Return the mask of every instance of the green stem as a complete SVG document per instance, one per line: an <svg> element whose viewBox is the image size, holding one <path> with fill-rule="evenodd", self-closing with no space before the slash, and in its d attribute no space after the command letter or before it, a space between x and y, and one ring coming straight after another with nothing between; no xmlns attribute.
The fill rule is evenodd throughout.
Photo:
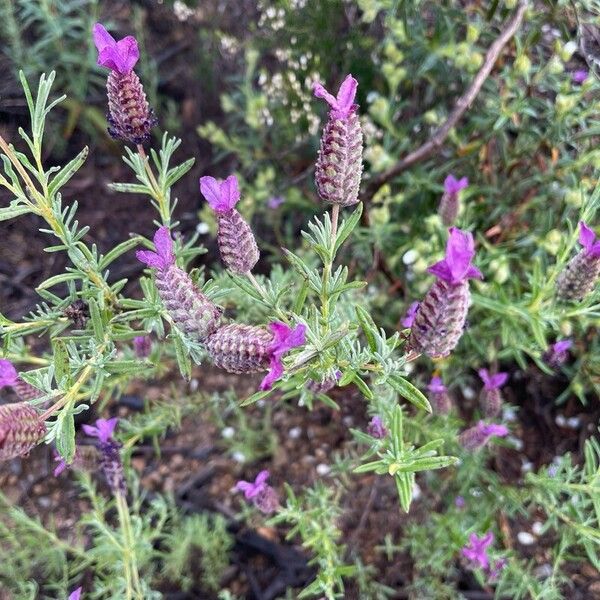
<svg viewBox="0 0 600 600"><path fill-rule="evenodd" d="M158 206L162 224L168 227L170 226L170 212L166 196L159 184L151 168L149 159L142 145L138 143L137 147L137 151L143 162L145 170L151 183L151 187L152 195Z"/></svg>
<svg viewBox="0 0 600 600"><path fill-rule="evenodd" d="M123 558L126 581L127 581L127 599L143 600L143 596L135 553L135 542L132 530L130 516L128 506L123 493L116 493L116 501L119 518L123 540Z"/></svg>

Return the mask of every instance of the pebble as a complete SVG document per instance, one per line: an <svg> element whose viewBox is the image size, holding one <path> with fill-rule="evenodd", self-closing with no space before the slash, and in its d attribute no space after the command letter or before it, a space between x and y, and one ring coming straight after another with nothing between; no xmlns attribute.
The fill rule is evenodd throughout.
<svg viewBox="0 0 600 600"><path fill-rule="evenodd" d="M411 249L406 252L405 253L402 258L402 262L406 265L410 265L414 263L419 257L419 252L413 249Z"/></svg>
<svg viewBox="0 0 600 600"><path fill-rule="evenodd" d="M192 378L189 383L189 388L191 392L196 392L199 386L199 382L197 378Z"/></svg>
<svg viewBox="0 0 600 600"><path fill-rule="evenodd" d="M524 460L521 467L522 472L528 472L532 471L533 467L533 463L527 460Z"/></svg>
<svg viewBox="0 0 600 600"><path fill-rule="evenodd" d="M415 482L413 486L412 493L412 500L415 501L419 499L422 495L422 491L419 485Z"/></svg>
<svg viewBox="0 0 600 600"><path fill-rule="evenodd" d="M346 427L352 427L354 424L354 420L352 416L348 415L343 418L343 422Z"/></svg>
<svg viewBox="0 0 600 600"><path fill-rule="evenodd" d="M542 534L543 528L543 523L539 521L535 521L532 525L532 532L536 535L538 536Z"/></svg>
<svg viewBox="0 0 600 600"><path fill-rule="evenodd" d="M549 563L545 563L535 568L534 573L538 578L542 579L546 579L552 576L553 572L553 568Z"/></svg>
<svg viewBox="0 0 600 600"><path fill-rule="evenodd" d="M222 437L226 439L232 439L235 434L235 430L233 427L229 426L223 429L221 433Z"/></svg>
<svg viewBox="0 0 600 600"><path fill-rule="evenodd" d="M462 392L465 399L470 400L474 399L476 395L476 393L472 388L468 386L464 386L462 389Z"/></svg>
<svg viewBox="0 0 600 600"><path fill-rule="evenodd" d="M232 456L232 457L236 462L241 463L245 463L246 459L245 455L241 452L239 451L235 451Z"/></svg>
<svg viewBox="0 0 600 600"><path fill-rule="evenodd" d="M301 427L296 426L298 427L294 427L288 431L288 435L290 439L297 439L301 436L302 432L302 431Z"/></svg>
<svg viewBox="0 0 600 600"><path fill-rule="evenodd" d="M535 538L531 533L523 531L521 531L517 534L517 538L520 544L527 546L532 544L535 543Z"/></svg>
<svg viewBox="0 0 600 600"><path fill-rule="evenodd" d="M316 470L319 476L324 476L328 474L329 474L331 469L330 466L323 463L321 463L317 465Z"/></svg>

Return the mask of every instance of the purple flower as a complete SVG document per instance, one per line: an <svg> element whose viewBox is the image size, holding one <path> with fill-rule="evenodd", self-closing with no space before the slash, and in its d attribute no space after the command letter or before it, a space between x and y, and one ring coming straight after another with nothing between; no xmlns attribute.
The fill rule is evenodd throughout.
<svg viewBox="0 0 600 600"><path fill-rule="evenodd" d="M447 391L447 389L443 382L441 378L437 376L431 378L431 380L427 387L428 390L433 393L443 393Z"/></svg>
<svg viewBox="0 0 600 600"><path fill-rule="evenodd" d="M276 209L285 202L285 198L282 196L275 196L270 198L267 202L267 204L268 208L272 209Z"/></svg>
<svg viewBox="0 0 600 600"><path fill-rule="evenodd" d="M493 390L498 389L503 386L506 382L508 378L508 373L502 372L497 373L493 375L490 375L487 369L480 369L478 372L479 376L484 383L485 390Z"/></svg>
<svg viewBox="0 0 600 600"><path fill-rule="evenodd" d="M71 592L68 598L68 600L80 600L82 592L82 587L80 587Z"/></svg>
<svg viewBox="0 0 600 600"><path fill-rule="evenodd" d="M462 548L462 555L469 560L474 567L479 567L483 569L488 569L489 565L489 558L487 554L487 548L494 542L494 534L490 531L480 538L477 534L473 533L469 535L469 543Z"/></svg>
<svg viewBox="0 0 600 600"><path fill-rule="evenodd" d="M377 439L382 439L386 437L388 433L387 429L386 429L380 416L374 416L371 420L367 427L367 432L373 437Z"/></svg>
<svg viewBox="0 0 600 600"><path fill-rule="evenodd" d="M357 80L349 74L342 83L336 97L331 94L319 83L315 82L313 85L313 92L316 97L324 99L332 108L332 115L337 119L346 119L352 112L356 106L354 102L358 84Z"/></svg>
<svg viewBox="0 0 600 600"><path fill-rule="evenodd" d="M498 424L487 424L483 421L479 421L477 425L469 428L462 432L459 437L459 443L467 450L477 450L483 447L488 441L493 436L503 437L509 434L509 430L504 425Z"/></svg>
<svg viewBox="0 0 600 600"><path fill-rule="evenodd" d="M460 496L457 496L455 499L455 506L460 509L464 508L466 504L464 497Z"/></svg>
<svg viewBox="0 0 600 600"><path fill-rule="evenodd" d="M234 175L230 175L226 180L220 182L212 176L204 176L200 178L200 189L202 194L206 199L213 210L218 213L226 213L232 210L240 198L240 192L237 179Z"/></svg>
<svg viewBox="0 0 600 600"><path fill-rule="evenodd" d="M468 186L469 182L467 177L463 177L458 180L450 173L444 180L444 193L451 195L455 195Z"/></svg>
<svg viewBox="0 0 600 600"><path fill-rule="evenodd" d="M107 31L103 25L96 23L93 28L93 37L98 53L97 65L106 67L123 75L130 73L133 69L139 58L139 51L136 39L132 36L128 36L122 39L117 42Z"/></svg>
<svg viewBox="0 0 600 600"><path fill-rule="evenodd" d="M148 336L136 336L133 341L135 354L139 358L145 358L149 356L151 352L152 342Z"/></svg>
<svg viewBox="0 0 600 600"><path fill-rule="evenodd" d="M275 381L280 378L284 371L282 361L283 354L289 350L302 345L305 343L305 327L302 323L292 329L285 324L280 322L272 322L269 326L274 337L269 349L271 355L270 362L270 368L268 373L260 384L260 389L264 391L270 389Z"/></svg>
<svg viewBox="0 0 600 600"><path fill-rule="evenodd" d="M62 472L68 468L68 466L65 460L56 451L54 454L54 461L58 463L53 472L54 477L58 477Z"/></svg>
<svg viewBox="0 0 600 600"><path fill-rule="evenodd" d="M549 349L543 354L543 360L551 366L556 367L566 362L568 355L568 351L572 346L572 340L568 339L560 340L550 345Z"/></svg>
<svg viewBox="0 0 600 600"><path fill-rule="evenodd" d="M508 561L504 558L501 558L494 562L493 568L491 565L488 571L488 575L489 581L493 582L493 581L497 579L501 572L506 566Z"/></svg>
<svg viewBox="0 0 600 600"><path fill-rule="evenodd" d="M589 74L587 70L585 69L580 69L573 72L571 78L572 76L572 82L580 85L584 83L587 79Z"/></svg>
<svg viewBox="0 0 600 600"><path fill-rule="evenodd" d="M109 419L98 419L96 422L96 426L92 426L85 424L83 425L83 429L87 435L98 438L101 443L105 444L112 440L113 433L118 423L118 418L113 418Z"/></svg>
<svg viewBox="0 0 600 600"><path fill-rule="evenodd" d="M486 424L480 421L478 425L481 429L482 432L487 438L495 436L500 437L504 437L508 435L509 431L507 427L501 424L496 424L492 423L490 424Z"/></svg>
<svg viewBox="0 0 600 600"><path fill-rule="evenodd" d="M568 339L557 341L557 342L551 345L552 352L556 354L562 354L569 350L572 346L572 340Z"/></svg>
<svg viewBox="0 0 600 600"><path fill-rule="evenodd" d="M265 482L269 477L269 470L262 470L256 477L254 482L240 481L235 486L235 491L242 491L246 499L251 501L260 511L266 514L274 512L277 508L279 503L276 491Z"/></svg>
<svg viewBox="0 0 600 600"><path fill-rule="evenodd" d="M166 270L175 263L175 257L173 251L173 244L170 232L166 226L162 226L156 232L153 239L156 250L156 252L141 250L136 251L136 256L138 260L144 263L148 266L162 270Z"/></svg>
<svg viewBox="0 0 600 600"><path fill-rule="evenodd" d="M14 366L9 360L5 359L0 359L0 388L12 386L17 382L18 378L18 374Z"/></svg>
<svg viewBox="0 0 600 600"><path fill-rule="evenodd" d="M409 306L405 315L401 320L401 323L404 328L408 328L412 327L418 311L420 303L416 301Z"/></svg>
<svg viewBox="0 0 600 600"><path fill-rule="evenodd" d="M600 242L597 238L594 231L584 222L580 221L579 226L580 224L579 242L584 248L587 255L594 258L600 257Z"/></svg>
<svg viewBox="0 0 600 600"><path fill-rule="evenodd" d="M475 254L473 237L470 232L465 232L457 228L453 227L449 229L450 236L447 242L445 258L427 269L431 273L437 277L453 285L457 285L470 278L483 278L482 273L470 263Z"/></svg>

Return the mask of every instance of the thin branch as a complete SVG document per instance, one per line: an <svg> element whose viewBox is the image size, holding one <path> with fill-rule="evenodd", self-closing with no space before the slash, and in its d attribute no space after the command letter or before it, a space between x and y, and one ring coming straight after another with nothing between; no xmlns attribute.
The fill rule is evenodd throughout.
<svg viewBox="0 0 600 600"><path fill-rule="evenodd" d="M368 184L362 200L368 203L382 186L415 164L427 158L440 148L452 130L474 101L492 70L502 50L521 26L525 12L528 6L528 0L520 0L517 9L511 18L507 20L499 36L489 48L485 56L484 63L466 91L460 96L446 121L435 132L430 139L421 146L406 156L391 168L375 177Z"/></svg>

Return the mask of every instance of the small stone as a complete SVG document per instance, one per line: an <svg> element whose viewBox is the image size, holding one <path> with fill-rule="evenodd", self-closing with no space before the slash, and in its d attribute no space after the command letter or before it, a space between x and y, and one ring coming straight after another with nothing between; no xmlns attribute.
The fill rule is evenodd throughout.
<svg viewBox="0 0 600 600"><path fill-rule="evenodd" d="M239 451L235 451L232 456L233 459L237 462L242 464L246 462L246 458L244 454L243 453Z"/></svg>
<svg viewBox="0 0 600 600"><path fill-rule="evenodd" d="M321 463L317 465L316 470L319 476L324 476L329 474L331 469L330 466L323 463Z"/></svg>
<svg viewBox="0 0 600 600"><path fill-rule="evenodd" d="M199 386L199 382L197 378L192 378L189 383L189 388L191 392L195 392L197 391Z"/></svg>
<svg viewBox="0 0 600 600"><path fill-rule="evenodd" d="M301 427L293 427L293 428L289 430L288 435L290 439L297 439L301 436L302 432L302 431Z"/></svg>
<svg viewBox="0 0 600 600"><path fill-rule="evenodd" d="M520 544L523 545L527 546L531 545L535 543L535 538L531 533L523 531L522 531L517 534L517 538Z"/></svg>
<svg viewBox="0 0 600 600"><path fill-rule="evenodd" d="M555 423L560 427L564 427L566 423L566 420L564 416L560 414L558 414L555 418Z"/></svg>
<svg viewBox="0 0 600 600"><path fill-rule="evenodd" d="M235 434L235 429L232 427L228 426L223 429L221 433L222 437L226 439L232 439Z"/></svg>
<svg viewBox="0 0 600 600"><path fill-rule="evenodd" d="M580 428L581 424L581 421L579 417L570 417L572 418L568 418L566 422L566 426L572 429L576 429Z"/></svg>
<svg viewBox="0 0 600 600"><path fill-rule="evenodd" d="M540 579L546 579L552 576L553 572L553 569L551 565L547 563L545 563L534 569L534 574Z"/></svg>
<svg viewBox="0 0 600 600"><path fill-rule="evenodd" d="M464 386L462 389L462 392L465 399L470 400L474 399L476 396L476 392L472 388L468 386Z"/></svg>
<svg viewBox="0 0 600 600"><path fill-rule="evenodd" d="M535 521L532 525L532 532L536 535L538 536L542 534L543 530L543 523L539 521Z"/></svg>

